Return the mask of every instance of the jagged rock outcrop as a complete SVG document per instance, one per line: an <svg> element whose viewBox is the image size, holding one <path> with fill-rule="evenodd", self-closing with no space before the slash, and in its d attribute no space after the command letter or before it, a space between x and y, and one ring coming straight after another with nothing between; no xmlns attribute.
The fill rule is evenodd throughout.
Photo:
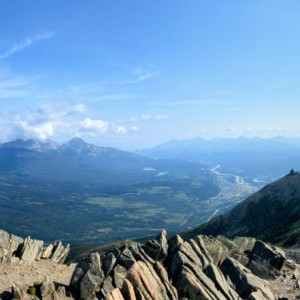
<svg viewBox="0 0 300 300"><path fill-rule="evenodd" d="M64 246L60 241L56 241L56 242L45 247L42 240L31 239L30 237L23 239L19 237L12 234L7 233L6 231L0 230L0 260L1 264L10 263L14 257L30 262L31 261L43 259L50 259L55 262L60 264L64 262L69 253L70 249L70 245Z"/></svg>
<svg viewBox="0 0 300 300"><path fill-rule="evenodd" d="M178 234L168 241L164 230L158 237L147 242L143 245L136 243L111 250L99 256L96 273L92 273L95 263L91 263L93 254L80 261L72 278L72 286L80 295L80 299L110 299L119 300L158 299L171 300L181 299L228 300L249 299L258 300L262 299L273 300L274 298L270 290L263 280L256 275L272 273L274 268L279 272L286 262L283 253L263 243L252 238L238 237L232 241L221 236L216 237L198 236L185 242ZM253 272L247 266L252 267L254 263L262 266L257 273Z"/></svg>
<svg viewBox="0 0 300 300"><path fill-rule="evenodd" d="M64 300L71 291L72 298L91 300L97 299L116 300L184 300L238 300L242 299L253 300L271 300L275 299L265 280L277 277L283 268L291 270L296 281L300 278L297 267L293 261L286 261L285 255L283 251L252 238L236 237L233 241L221 236L213 237L200 235L185 242L178 234L174 236L168 241L166 232L162 231L157 237L143 244L135 242L126 243L119 247L111 248L100 253L94 252L80 259L73 273L70 286L57 286L47 277L40 283L30 288L31 295L41 300ZM45 247L41 241L28 238L21 240L1 231L0 236L0 253L2 258L12 254L29 263L37 259L46 259L53 262L60 262L64 260L69 250L69 246L64 247L61 242L56 242ZM25 290L14 284L12 290L12 296L16 299L26 300L31 297Z"/></svg>

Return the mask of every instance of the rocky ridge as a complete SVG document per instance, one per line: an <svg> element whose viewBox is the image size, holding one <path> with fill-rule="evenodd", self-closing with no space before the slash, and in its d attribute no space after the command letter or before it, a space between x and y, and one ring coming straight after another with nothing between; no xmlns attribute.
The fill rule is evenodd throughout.
<svg viewBox="0 0 300 300"><path fill-rule="evenodd" d="M168 240L166 231L162 231L157 238L149 240L144 244L132 241L118 247L111 248L104 252L94 252L77 258L75 270L69 269L68 281L63 284L54 284L52 279L46 276L43 281L24 288L13 282L11 291L6 299L62 299L71 298L75 299L136 300L150 299L161 300L193 299L208 300L236 300L241 299L256 300L295 299L299 277L298 266L293 261L287 260L283 251L254 238L240 237L230 240L222 236L215 237L200 235L185 242L178 234ZM28 243L36 246L20 253L31 253L30 257L36 257L33 261L27 260L27 263L43 262L43 255L49 258L44 258L44 262L57 263L51 260L55 251L51 250L51 246L43 247L43 251L36 255L40 242L29 239L36 242L22 242L18 248L23 249ZM280 282L284 282L292 289L290 298L283 298L285 292L278 288ZM6 265L14 265L15 261L6 261ZM1 240L8 235L1 231ZM27 256L18 258L20 263L24 260ZM14 239L10 234L10 246ZM56 249L63 246L58 242ZM51 251L52 255L48 256Z"/></svg>
<svg viewBox="0 0 300 300"><path fill-rule="evenodd" d="M134 243L118 248L112 249L104 254L92 253L79 261L72 276L71 287L75 297L82 299L134 300L139 299L203 299L208 300L259 299L273 300L275 298L270 288L269 280L273 280L278 277L286 266L286 260L284 252L252 238L237 238L232 241L220 236L215 238L200 235L185 242L178 234L167 241L166 231L162 231L160 235L144 244Z"/></svg>

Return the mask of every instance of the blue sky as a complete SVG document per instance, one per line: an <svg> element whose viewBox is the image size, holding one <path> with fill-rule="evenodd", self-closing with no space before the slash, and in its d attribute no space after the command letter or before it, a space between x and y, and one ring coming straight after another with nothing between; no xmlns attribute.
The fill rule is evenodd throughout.
<svg viewBox="0 0 300 300"><path fill-rule="evenodd" d="M52 0L0 1L0 142L18 138L31 138L48 139L63 142L75 136L79 136L92 143L130 149L152 146L171 139L253 136L267 137L278 136L300 136L300 58L300 1L254 0L250 1L224 0L209 1L195 0L94 0L86 1Z"/></svg>

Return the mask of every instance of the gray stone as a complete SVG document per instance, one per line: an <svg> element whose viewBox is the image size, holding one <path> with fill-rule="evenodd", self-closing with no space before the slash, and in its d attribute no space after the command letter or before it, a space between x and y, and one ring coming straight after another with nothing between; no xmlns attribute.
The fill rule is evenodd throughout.
<svg viewBox="0 0 300 300"><path fill-rule="evenodd" d="M38 260L40 257L42 253L43 249L43 244L44 242L40 240L34 240L29 237L25 239L23 244L22 247L20 257L22 260L31 261Z"/></svg>
<svg viewBox="0 0 300 300"><path fill-rule="evenodd" d="M284 252L282 251L277 250L273 249L269 246L263 242L259 240L255 242L253 249L252 248L250 259L252 255L253 256L259 257L267 262L276 269L280 271L284 265L286 260Z"/></svg>
<svg viewBox="0 0 300 300"><path fill-rule="evenodd" d="M131 252L136 261L142 261L146 263L149 263L153 265L155 262L144 250L140 244L136 243L134 244L133 244L128 248Z"/></svg>
<svg viewBox="0 0 300 300"><path fill-rule="evenodd" d="M104 295L107 295L113 291L115 287L114 288L113 281L113 280L111 276L107 276L104 281L102 286L101 291Z"/></svg>
<svg viewBox="0 0 300 300"><path fill-rule="evenodd" d="M121 289L125 278L126 278L127 272L126 268L121 266L122 265L117 264L114 269L114 275L113 275L115 286Z"/></svg>
<svg viewBox="0 0 300 300"><path fill-rule="evenodd" d="M90 258L91 262L90 269L89 269L93 274L98 275L103 277L101 266L101 262L99 253L95 252L90 254Z"/></svg>
<svg viewBox="0 0 300 300"><path fill-rule="evenodd" d="M102 270L103 270L105 275L109 274L112 270L115 264L117 259L114 254L113 252L109 252L103 257L102 264Z"/></svg>
<svg viewBox="0 0 300 300"><path fill-rule="evenodd" d="M143 249L146 253L149 256L154 260L163 260L167 257L168 253L168 247L167 234L165 230L162 230L160 234L158 235L156 239L152 239L142 246Z"/></svg>
<svg viewBox="0 0 300 300"><path fill-rule="evenodd" d="M114 290L105 297L105 300L124 300L124 297L123 297L121 292L119 288L115 288Z"/></svg>
<svg viewBox="0 0 300 300"><path fill-rule="evenodd" d="M54 296L53 300L66 300L66 294L65 287L63 286L59 286Z"/></svg>
<svg viewBox="0 0 300 300"><path fill-rule="evenodd" d="M55 288L53 281L52 282L48 276L47 275L42 283L40 288L42 300L53 300L54 297L56 293Z"/></svg>
<svg viewBox="0 0 300 300"><path fill-rule="evenodd" d="M12 287L12 293L13 299L17 299L22 300L24 297L24 293L17 284L13 284Z"/></svg>
<svg viewBox="0 0 300 300"><path fill-rule="evenodd" d="M10 237L9 233L5 232L7 231L0 230L0 246L4 248L4 249L8 249L9 247L10 241Z"/></svg>
<svg viewBox="0 0 300 300"><path fill-rule="evenodd" d="M70 251L70 247L69 243L65 248L63 245L61 241L58 241L54 246L53 253L50 259L54 262L60 264L64 263L65 260Z"/></svg>
<svg viewBox="0 0 300 300"><path fill-rule="evenodd" d="M15 254L17 251L19 247L24 241L24 239L19 237L12 234L11 233L10 239L10 243L9 248L8 250L13 254Z"/></svg>
<svg viewBox="0 0 300 300"><path fill-rule="evenodd" d="M9 251L5 248L1 246L0 247L0 258L2 258L6 256L7 256L8 252Z"/></svg>
<svg viewBox="0 0 300 300"><path fill-rule="evenodd" d="M207 250L212 258L215 265L220 266L224 260L228 257L230 257L230 252L226 245L214 238L210 237L203 236L203 242L204 240L206 250Z"/></svg>
<svg viewBox="0 0 300 300"><path fill-rule="evenodd" d="M128 270L129 270L136 261L136 260L133 255L131 251L127 248L125 248L119 256L118 261L119 264L124 267Z"/></svg>
<svg viewBox="0 0 300 300"><path fill-rule="evenodd" d="M54 248L53 244L49 244L44 250L42 254L41 258L45 259L49 259L51 257L53 248Z"/></svg>
<svg viewBox="0 0 300 300"><path fill-rule="evenodd" d="M256 241L256 239L251 237L235 237L233 240L233 242L237 245L238 251L239 253L243 255L246 252L251 252Z"/></svg>
<svg viewBox="0 0 300 300"><path fill-rule="evenodd" d="M249 262L249 257L245 256L247 255L243 255L236 253L232 255L233 258L242 264L242 265L247 266Z"/></svg>
<svg viewBox="0 0 300 300"><path fill-rule="evenodd" d="M275 300L271 292L267 286L263 282L263 281L253 274L252 275L251 271L238 262L232 258L228 258L221 264L221 269L227 281L231 283L234 288L241 298L246 299L255 291L260 291L265 298L265 300Z"/></svg>
<svg viewBox="0 0 300 300"><path fill-rule="evenodd" d="M233 299L238 299L239 297L236 291L229 285L220 269L216 266L214 264L210 264L204 271L204 272L208 278L209 277L214 283L216 287L226 298L226 299L230 299L235 300Z"/></svg>
<svg viewBox="0 0 300 300"><path fill-rule="evenodd" d="M87 273L85 274L80 282L80 295L81 299L93 299L95 296L103 279L103 278L98 275L93 274L91 271L87 271Z"/></svg>

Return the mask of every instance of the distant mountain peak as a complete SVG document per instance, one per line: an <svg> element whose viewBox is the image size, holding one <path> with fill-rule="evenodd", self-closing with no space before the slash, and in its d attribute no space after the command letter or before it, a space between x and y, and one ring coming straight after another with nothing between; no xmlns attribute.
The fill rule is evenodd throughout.
<svg viewBox="0 0 300 300"><path fill-rule="evenodd" d="M41 152L48 151L56 150L60 147L59 146L58 144L52 141L46 140L48 141L40 141L32 139L26 139L28 140L20 139L16 139L16 140L4 143L0 145L0 147L5 148L20 148L32 150Z"/></svg>
<svg viewBox="0 0 300 300"><path fill-rule="evenodd" d="M79 146L84 146L88 145L83 139L78 137L74 137L65 144L66 145L78 147Z"/></svg>

